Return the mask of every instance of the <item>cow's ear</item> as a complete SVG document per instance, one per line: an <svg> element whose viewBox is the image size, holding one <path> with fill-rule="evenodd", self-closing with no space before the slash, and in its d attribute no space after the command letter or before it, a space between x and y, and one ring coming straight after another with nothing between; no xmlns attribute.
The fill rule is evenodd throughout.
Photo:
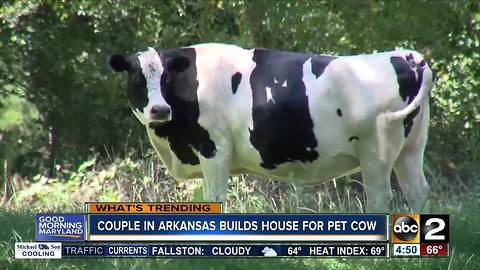
<svg viewBox="0 0 480 270"><path fill-rule="evenodd" d="M113 54L115 55L111 55L108 62L115 72L119 72L128 70L130 67L130 65L128 61L125 57L125 56L118 54Z"/></svg>
<svg viewBox="0 0 480 270"><path fill-rule="evenodd" d="M191 63L190 64L190 60L187 57L183 56L177 56L173 58L172 58L167 61L167 67L168 71L172 72L176 72L178 73L183 71L189 67Z"/></svg>

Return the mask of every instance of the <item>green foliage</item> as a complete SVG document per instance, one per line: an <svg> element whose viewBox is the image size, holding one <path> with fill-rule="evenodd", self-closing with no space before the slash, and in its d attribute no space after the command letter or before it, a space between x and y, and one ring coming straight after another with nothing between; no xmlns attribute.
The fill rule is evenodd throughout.
<svg viewBox="0 0 480 270"><path fill-rule="evenodd" d="M90 157L109 158L125 157L133 152L133 161L143 155L143 146L149 144L143 129L132 115L124 92L125 80L111 71L105 61L111 53L129 53L151 46L167 48L189 45L200 42L226 42L248 47L264 47L340 55L376 52L399 48L417 49L425 55L437 75L437 82L432 94L430 139L427 151L427 166L446 177L469 186L478 181L480 146L480 113L478 109L480 102L480 11L477 1L300 1L238 0L120 1L116 0L96 1L62 1L37 0L33 1L4 1L0 7L0 125L2 158L14 164L12 171L31 176L47 171L60 172L64 169L71 170ZM147 186L142 176L134 176L121 181L135 182ZM122 169L133 164L116 164ZM70 180L59 175L61 182Z"/></svg>
<svg viewBox="0 0 480 270"><path fill-rule="evenodd" d="M24 141L27 143L31 142L34 137L39 135L40 129L38 124L39 114L35 106L29 102L17 95L10 95L4 98L0 104L0 129L2 132L2 141L5 141L4 146L6 150L7 146L11 152L14 150L10 148L15 148L15 151L21 151L25 148Z"/></svg>
<svg viewBox="0 0 480 270"><path fill-rule="evenodd" d="M40 0L23 1L5 0L0 6L0 161L7 160L11 167L10 172L25 175L22 188L15 190L12 205L18 209L30 209L72 211L83 209L83 201L181 201L202 200L201 181L174 181L158 164L156 156L150 149L144 130L132 115L124 92L125 80L111 71L106 63L110 53L133 53L148 46L163 48L184 46L200 42L219 42L232 43L247 47L263 47L339 55L379 52L396 48L409 48L421 51L436 72L437 78L431 101L431 124L425 170L433 191L424 210L428 212L448 212L452 214L452 239L454 254L447 260L395 259L389 260L234 260L215 260L215 265L225 269L257 268L300 269L312 268L329 269L444 269L480 269L478 227L480 152L480 7L477 1L438 1L430 0L408 1L312 1L229 0L125 1L115 0L93 1L88 0L68 1ZM230 179L228 209L233 212L361 212L364 198L357 176L306 188L242 175ZM148 260L132 259L43 261L42 263L14 260L11 247L15 241L34 241L33 212L13 212L2 209L0 213L0 264L8 269L38 269L52 267L59 269L157 269L162 266L169 269L211 268L212 260ZM401 194L396 192L392 207L397 211L408 211ZM46 170L54 170L57 174L48 178Z"/></svg>
<svg viewBox="0 0 480 270"><path fill-rule="evenodd" d="M36 106L23 98L19 95L15 94L11 94L0 100L0 160L15 160L15 163L9 165L14 167L14 170L20 170L20 168L34 170L42 166L42 159L39 158L42 154L38 141L42 138L43 130L40 121L40 117ZM5 88L12 90L14 89L12 85L6 85ZM3 171L3 165L0 170Z"/></svg>
<svg viewBox="0 0 480 270"><path fill-rule="evenodd" d="M197 196L201 201L201 182L197 180L184 181L180 182L172 180L167 174L163 167L157 167L157 159L153 152L149 151L146 159L134 160L130 158L120 158L110 161L92 158L81 163L72 171L67 168L59 167L55 178L49 178L42 174L35 175L30 183L26 183L26 187L16 191L12 201L12 206L19 209L26 208L53 211L63 211L79 209L83 209L83 203L87 201L106 201L110 202L123 201L189 201L192 196Z"/></svg>
<svg viewBox="0 0 480 270"><path fill-rule="evenodd" d="M438 76L432 102L431 161L439 165L448 161L460 167L467 156L478 155L478 147L465 149L462 144L466 140L478 141L480 136L479 87L479 34L480 16L478 4L474 1L437 2L431 1L242 1L205 0L157 1L62 1L37 0L33 1L8 1L0 7L0 17L3 23L0 29L0 86L3 106L12 98L24 104L33 104L38 115L24 115L24 119L31 118L41 125L35 129L24 127L16 131L25 145L46 146L57 163L70 166L95 153L123 155L132 147L138 148L138 143L146 143L146 136L131 114L123 90L124 82L110 71L106 64L107 56L114 52L128 53L150 46L162 48L177 47L199 42L227 42L251 47L255 46L343 55L387 50L400 47L417 49L425 53ZM16 116L3 114L0 130L5 133L5 123L13 123ZM461 174L462 178L470 178L472 173ZM33 159L39 156L29 156L22 158Z"/></svg>

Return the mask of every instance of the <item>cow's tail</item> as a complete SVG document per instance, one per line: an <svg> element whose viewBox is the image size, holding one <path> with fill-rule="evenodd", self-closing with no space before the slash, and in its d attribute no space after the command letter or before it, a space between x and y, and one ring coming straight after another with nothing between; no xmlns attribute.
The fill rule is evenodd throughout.
<svg viewBox="0 0 480 270"><path fill-rule="evenodd" d="M414 57L416 59L412 59L412 63L417 70L423 74L422 79L421 86L418 93L412 101L404 108L398 111L391 112L387 115L387 119L391 121L405 118L409 114L419 107L422 103L430 94L432 88L433 82L433 74L426 61L421 58L421 55L417 53Z"/></svg>

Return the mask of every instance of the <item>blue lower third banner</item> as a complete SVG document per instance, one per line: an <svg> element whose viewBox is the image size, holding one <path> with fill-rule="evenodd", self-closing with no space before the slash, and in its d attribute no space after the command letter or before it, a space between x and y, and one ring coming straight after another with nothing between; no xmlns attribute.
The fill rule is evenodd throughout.
<svg viewBox="0 0 480 270"><path fill-rule="evenodd" d="M324 244L320 245L306 244L231 244L216 244L204 245L195 244L191 245L183 244L162 245L152 244L79 244L68 243L63 244L62 257L275 257L279 256L284 257L304 256L323 257L388 257L388 243L374 244Z"/></svg>
<svg viewBox="0 0 480 270"><path fill-rule="evenodd" d="M175 214L171 215L159 214L89 214L88 219L88 231L87 240L92 241L223 241L361 241L388 241L388 218L386 214Z"/></svg>

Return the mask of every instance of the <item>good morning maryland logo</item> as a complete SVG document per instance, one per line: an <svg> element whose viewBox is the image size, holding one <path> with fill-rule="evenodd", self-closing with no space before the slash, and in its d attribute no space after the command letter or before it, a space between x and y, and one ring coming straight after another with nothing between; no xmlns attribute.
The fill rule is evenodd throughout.
<svg viewBox="0 0 480 270"><path fill-rule="evenodd" d="M85 237L85 218L83 214L36 214L36 231L37 241L84 241Z"/></svg>

